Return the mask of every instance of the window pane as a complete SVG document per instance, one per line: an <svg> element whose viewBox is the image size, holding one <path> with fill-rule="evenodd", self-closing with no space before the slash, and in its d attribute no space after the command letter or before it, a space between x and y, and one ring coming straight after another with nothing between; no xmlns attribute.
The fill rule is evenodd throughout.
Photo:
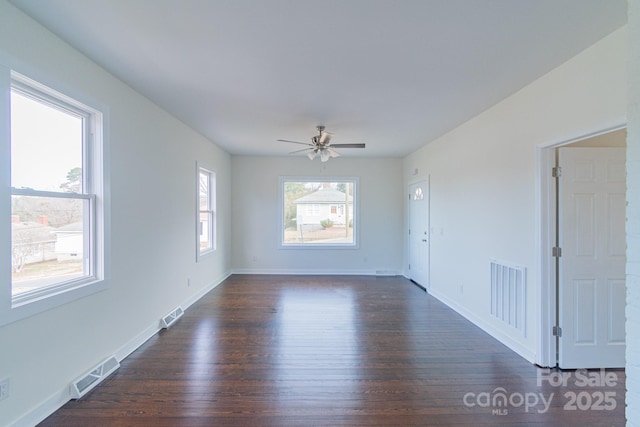
<svg viewBox="0 0 640 427"><path fill-rule="evenodd" d="M288 181L284 183L283 208L284 225L283 244L300 245L351 245L355 243L353 229L355 214L353 201L355 187L353 181L319 182Z"/></svg>
<svg viewBox="0 0 640 427"><path fill-rule="evenodd" d="M205 172L200 172L199 177L199 202L200 210L209 210L209 174Z"/></svg>
<svg viewBox="0 0 640 427"><path fill-rule="evenodd" d="M211 222L210 217L211 216L209 212L200 212L200 233L199 244L200 250L203 250L211 248L211 243L210 235L211 237L210 226Z"/></svg>
<svg viewBox="0 0 640 427"><path fill-rule="evenodd" d="M14 196L12 198L12 214L11 218L12 236L11 248L12 256L12 295L16 295L67 281L88 275L84 270L84 259L86 218L89 210L89 201L80 199L22 196Z"/></svg>
<svg viewBox="0 0 640 427"><path fill-rule="evenodd" d="M197 230L197 246L198 254L215 250L215 185L215 173L203 168L199 168L197 173L198 209L196 221L198 225Z"/></svg>
<svg viewBox="0 0 640 427"><path fill-rule="evenodd" d="M50 106L12 90L11 97L11 185L15 188L30 188L49 191L81 191L82 174L83 118Z"/></svg>

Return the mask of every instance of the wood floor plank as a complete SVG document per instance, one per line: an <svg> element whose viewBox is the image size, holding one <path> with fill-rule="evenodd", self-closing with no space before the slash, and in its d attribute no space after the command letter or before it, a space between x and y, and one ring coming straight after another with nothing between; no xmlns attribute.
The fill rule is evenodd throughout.
<svg viewBox="0 0 640 427"><path fill-rule="evenodd" d="M610 371L618 378L614 387L578 387L574 371L566 386L553 387L548 381L538 384L539 369L406 280L398 277L234 275L193 305L171 329L158 333L123 362L119 370L82 400L70 402L40 424L44 426L186 426L399 426L462 425L624 426L625 370ZM512 400L501 406L494 399L501 391ZM575 407L567 406L573 394L576 398ZM548 408L540 400L548 400Z"/></svg>

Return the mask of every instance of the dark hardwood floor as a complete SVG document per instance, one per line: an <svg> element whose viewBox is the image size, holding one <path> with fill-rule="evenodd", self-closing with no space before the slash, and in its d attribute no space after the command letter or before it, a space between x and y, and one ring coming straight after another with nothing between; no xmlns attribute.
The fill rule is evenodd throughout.
<svg viewBox="0 0 640 427"><path fill-rule="evenodd" d="M161 331L125 360L115 374L81 400L70 402L40 424L44 426L397 426L463 425L624 426L625 371L607 371L609 385L594 383L605 379L600 371L587 372L592 386L583 385L582 372L566 371L566 386L557 385L558 372L551 372L539 380L540 370L402 277L305 276L258 276L233 275L199 301L169 330Z"/></svg>

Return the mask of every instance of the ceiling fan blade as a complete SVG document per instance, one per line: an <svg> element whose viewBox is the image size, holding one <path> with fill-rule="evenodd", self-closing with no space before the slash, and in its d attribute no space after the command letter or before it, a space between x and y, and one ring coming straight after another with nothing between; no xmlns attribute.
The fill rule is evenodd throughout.
<svg viewBox="0 0 640 427"><path fill-rule="evenodd" d="M330 157L335 158L340 156L340 154L331 148L327 148L328 154L329 152Z"/></svg>
<svg viewBox="0 0 640 427"><path fill-rule="evenodd" d="M308 146L313 147L313 145L312 144L295 141L280 139L276 140L279 142L283 142L299 144Z"/></svg>
<svg viewBox="0 0 640 427"><path fill-rule="evenodd" d="M307 148L299 150L298 150L291 152L287 153L290 154L294 154L307 151L312 150L314 149L312 148Z"/></svg>
<svg viewBox="0 0 640 427"><path fill-rule="evenodd" d="M330 133L323 130L323 131L320 132L320 136L319 143L322 145L327 145L333 135Z"/></svg>
<svg viewBox="0 0 640 427"><path fill-rule="evenodd" d="M331 147L334 148L365 148L365 145L367 144L361 143L349 143L345 144L331 144Z"/></svg>

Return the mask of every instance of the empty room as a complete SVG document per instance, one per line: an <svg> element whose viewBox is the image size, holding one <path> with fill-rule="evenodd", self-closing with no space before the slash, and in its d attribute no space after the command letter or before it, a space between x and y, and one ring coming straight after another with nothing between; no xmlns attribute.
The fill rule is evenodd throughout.
<svg viewBox="0 0 640 427"><path fill-rule="evenodd" d="M0 330L0 426L193 426L640 425L640 186L640 0L47 0L0 0L0 225Z"/></svg>

